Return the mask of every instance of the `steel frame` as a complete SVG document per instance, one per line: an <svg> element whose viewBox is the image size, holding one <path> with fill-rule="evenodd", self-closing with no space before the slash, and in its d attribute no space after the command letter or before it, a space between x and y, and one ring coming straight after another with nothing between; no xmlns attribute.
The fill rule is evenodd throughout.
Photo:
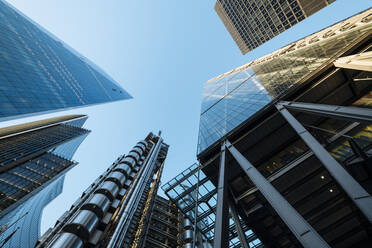
<svg viewBox="0 0 372 248"><path fill-rule="evenodd" d="M332 176L361 211L372 224L372 197L342 166L342 165L335 160L328 152L304 127L288 110L287 107L289 105L279 103L276 106L278 110L295 131L313 152ZM348 111L347 116L353 115L353 113ZM317 107L318 104L311 104L312 106ZM360 116L357 112L354 116ZM308 104L301 104L306 106ZM299 107L297 110L301 110ZM353 109L359 109L358 107ZM372 118L372 115L368 117ZM346 118L345 116L342 118Z"/></svg>
<svg viewBox="0 0 372 248"><path fill-rule="evenodd" d="M256 186L269 203L278 214L301 244L306 248L314 247L325 248L331 248L315 230L293 207L273 186L240 152L227 140L224 145L230 152L241 168ZM216 222L221 216L216 215Z"/></svg>

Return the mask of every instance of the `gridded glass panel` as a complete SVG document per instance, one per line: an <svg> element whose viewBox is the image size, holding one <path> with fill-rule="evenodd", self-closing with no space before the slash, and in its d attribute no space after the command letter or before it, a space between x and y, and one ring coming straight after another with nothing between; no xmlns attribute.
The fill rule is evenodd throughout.
<svg viewBox="0 0 372 248"><path fill-rule="evenodd" d="M255 48L279 34L294 25L303 20L309 13L302 11L305 9L299 5L301 5L298 0L291 0L287 1L277 0L252 0L248 1L238 0L218 0L216 6L216 10L219 14L226 27L234 38L242 52L245 53ZM325 2L321 0L316 1L319 8L326 6Z"/></svg>
<svg viewBox="0 0 372 248"><path fill-rule="evenodd" d="M36 158L28 161L18 166L0 174L0 210L3 210L19 200L37 188L49 181L61 172L73 164L73 162L62 158L51 153L46 153Z"/></svg>
<svg viewBox="0 0 372 248"><path fill-rule="evenodd" d="M200 170L199 179L199 189L197 188L198 180L198 164L194 164L178 175L168 183L165 183L162 187L165 193L190 220L194 223L195 221L195 208L197 205L197 223L198 229L207 240L212 244L214 236L214 227L216 216L215 214L217 201L217 190L210 180L207 179L204 173ZM238 239L233 220L230 218L230 247L239 247L240 244ZM246 234L251 240L255 239L255 235L246 225L242 225L242 227L247 234ZM198 193L198 200L197 196Z"/></svg>
<svg viewBox="0 0 372 248"><path fill-rule="evenodd" d="M356 39L372 30L372 25L361 25L337 34L307 45L290 52L285 53L260 62L255 61L246 66L241 68L239 72L227 73L215 80L208 81L205 85L206 89L204 93L199 131L198 149L198 153L200 153L236 127L269 104L269 103L288 92L288 90L299 85L305 77L316 70L321 67L338 54ZM221 88L224 88L225 92L223 97ZM216 82L215 92L213 85Z"/></svg>
<svg viewBox="0 0 372 248"><path fill-rule="evenodd" d="M30 156L46 151L73 139L88 133L88 131L84 129L64 124L60 124L58 125L49 127L1 139L0 142L0 168L8 166L17 162L17 161L26 159Z"/></svg>
<svg viewBox="0 0 372 248"><path fill-rule="evenodd" d="M45 206L62 192L63 183L64 177L62 176L44 188L39 192L0 219L0 226L6 227L5 231L0 234L0 240L4 240L8 237L15 231L15 232L11 239L2 246L3 248L26 247L34 247L40 235L40 225L42 212Z"/></svg>
<svg viewBox="0 0 372 248"><path fill-rule="evenodd" d="M130 98L129 94L99 68L38 26L15 10L3 1L0 1L0 118L10 118L14 116L74 107L126 99Z"/></svg>

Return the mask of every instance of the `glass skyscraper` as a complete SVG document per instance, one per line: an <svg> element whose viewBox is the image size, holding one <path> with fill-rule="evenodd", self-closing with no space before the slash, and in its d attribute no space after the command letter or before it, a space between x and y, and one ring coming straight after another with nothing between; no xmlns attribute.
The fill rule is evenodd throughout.
<svg viewBox="0 0 372 248"><path fill-rule="evenodd" d="M84 106L127 99L132 98L119 84L89 60L75 51L63 42L35 23L3 0L0 0L0 121L33 115L37 113L44 113Z"/></svg>
<svg viewBox="0 0 372 248"><path fill-rule="evenodd" d="M0 247L34 247L35 244L40 234L40 228L41 214L44 207L62 191L63 180L65 173L78 163L71 160L73 155L78 147L90 132L82 127L87 118L85 115L71 115L59 117L13 126L0 129L0 243Z"/></svg>
<svg viewBox="0 0 372 248"><path fill-rule="evenodd" d="M217 0L215 6L215 10L243 54L248 52L288 29L336 0L250 0L244 1L240 0Z"/></svg>
<svg viewBox="0 0 372 248"><path fill-rule="evenodd" d="M331 247L335 248L370 247L372 242L372 108L372 67L372 9L368 9L347 19L292 43L272 53L210 80L205 84L199 134L198 163L163 186L163 190L190 216L195 215L196 223L209 216L208 225L214 218L215 224L206 228L198 227L212 239L214 248L235 247L254 247L260 243L253 244L245 232L248 228L253 232L264 247L293 248ZM240 244L231 242L231 231L236 231ZM230 229L232 218L237 229ZM194 188L198 197L193 197ZM252 1L234 1L247 3Z"/></svg>
<svg viewBox="0 0 372 248"><path fill-rule="evenodd" d="M26 201L13 211L0 220L0 225L6 231L0 235L0 244L2 248L23 247L34 247L37 240L40 235L40 230L41 218L44 207L54 199L62 192L64 180L64 176L62 176L46 187L34 196ZM14 234L7 243L2 242L14 232Z"/></svg>
<svg viewBox="0 0 372 248"><path fill-rule="evenodd" d="M359 22L362 16L366 15L371 11L367 11L362 13L324 29L316 33L286 46L272 53L210 80L205 83L203 94L199 132L198 154L248 119L282 96L301 84L303 80L325 64L362 35L369 32L372 28L367 19L359 25L354 25L355 22Z"/></svg>

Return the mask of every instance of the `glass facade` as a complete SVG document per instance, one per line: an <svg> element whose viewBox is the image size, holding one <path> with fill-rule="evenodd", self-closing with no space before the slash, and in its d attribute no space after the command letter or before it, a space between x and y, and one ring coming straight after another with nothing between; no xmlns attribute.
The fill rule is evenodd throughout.
<svg viewBox="0 0 372 248"><path fill-rule="evenodd" d="M5 245L0 242L0 247L34 247L39 235L40 220L43 208L62 191L64 174L77 163L70 160L80 144L88 135L89 131L81 127L88 117L81 115L73 115L53 118L14 126L0 129L0 228L1 240L5 240L12 234L11 238Z"/></svg>
<svg viewBox="0 0 372 248"><path fill-rule="evenodd" d="M198 154L199 154L236 127L273 101L286 94L288 90L301 84L302 80L320 68L330 60L334 58L347 47L351 43L372 30L372 26L366 22L359 25L353 25L353 21L360 20L360 15L369 15L370 10L357 15L344 22L339 23L287 46L275 52L247 64L241 67L210 80L205 83L202 102L198 146Z"/></svg>
<svg viewBox="0 0 372 248"><path fill-rule="evenodd" d="M99 68L87 59L80 55L57 38L52 35L4 1L0 0L0 120L8 120L37 113L48 112L83 106L127 99L132 98L122 87Z"/></svg>
<svg viewBox="0 0 372 248"><path fill-rule="evenodd" d="M165 193L190 220L194 223L195 221L195 205L197 205L197 225L204 238L208 240L210 244L213 244L214 232L214 227L216 216L215 214L217 201L217 189L201 170L199 176L199 189L197 188L198 178L198 164L195 163L170 181L162 186L162 189ZM250 246L251 248L262 247L262 243L248 227L242 223L242 228L245 233ZM232 218L230 218L230 222L229 247L240 247L240 242Z"/></svg>
<svg viewBox="0 0 372 248"><path fill-rule="evenodd" d="M318 0L251 0L247 1L239 0L217 0L215 7L215 9L219 16L239 47L243 54L257 47L303 20L310 15L323 8L328 5L330 1Z"/></svg>
<svg viewBox="0 0 372 248"><path fill-rule="evenodd" d="M1 242L14 232L14 234L10 240L6 243L1 243L3 248L33 248L35 245L40 234L41 215L45 206L59 195L62 191L64 179L64 175L46 187L34 196L0 220L0 227L3 231L0 235Z"/></svg>

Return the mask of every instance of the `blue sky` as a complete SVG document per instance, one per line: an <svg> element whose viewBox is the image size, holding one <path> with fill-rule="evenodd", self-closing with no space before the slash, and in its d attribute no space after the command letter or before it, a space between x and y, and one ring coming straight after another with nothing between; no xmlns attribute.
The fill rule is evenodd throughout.
<svg viewBox="0 0 372 248"><path fill-rule="evenodd" d="M162 179L163 184L195 162L202 88L204 82L213 77L260 57L296 40L365 9L372 5L370 0L339 0L244 56L240 52L213 9L215 0L138 0L134 1L122 0L9 0L7 1L102 68L124 87L134 98L130 100L84 108L35 117L0 123L1 127L13 124L70 113L87 114L89 118L85 127L93 131L80 147L74 158L80 164L71 170L66 177L63 193L45 208L41 228L43 232L55 222L93 181L120 155L127 152L139 140L144 138L148 132L162 130L162 135L170 147Z"/></svg>

